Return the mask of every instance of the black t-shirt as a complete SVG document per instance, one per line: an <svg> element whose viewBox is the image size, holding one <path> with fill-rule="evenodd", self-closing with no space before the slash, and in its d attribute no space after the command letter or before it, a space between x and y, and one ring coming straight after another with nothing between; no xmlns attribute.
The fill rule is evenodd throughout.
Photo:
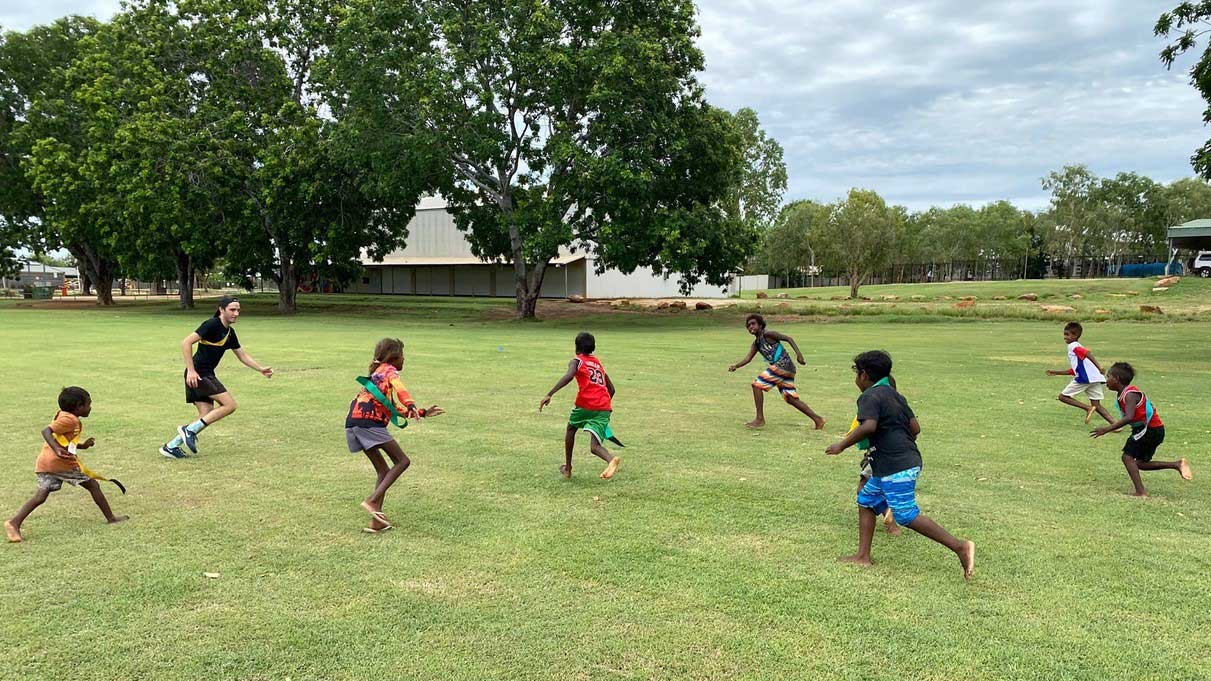
<svg viewBox="0 0 1211 681"><path fill-rule="evenodd" d="M216 369L225 351L239 349L240 345L234 328L224 326L218 317L212 317L201 324L196 331L200 338L193 359L195 369L199 376L213 376Z"/></svg>
<svg viewBox="0 0 1211 681"><path fill-rule="evenodd" d="M859 421L876 420L877 429L869 438L872 470L875 477L882 477L922 465L922 458L909 429L909 423L915 416L904 397L888 385L880 385L869 388L860 395L857 401L857 417Z"/></svg>

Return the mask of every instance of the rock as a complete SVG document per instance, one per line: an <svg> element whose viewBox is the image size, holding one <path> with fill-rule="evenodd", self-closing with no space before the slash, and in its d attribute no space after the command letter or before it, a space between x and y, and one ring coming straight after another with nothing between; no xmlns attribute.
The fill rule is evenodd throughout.
<svg viewBox="0 0 1211 681"><path fill-rule="evenodd" d="M963 309L974 308L977 303L973 300L962 300L962 301L955 303L953 307L956 309Z"/></svg>
<svg viewBox="0 0 1211 681"><path fill-rule="evenodd" d="M993 299L995 301L1004 301L1008 300L1006 296L994 296Z"/></svg>
<svg viewBox="0 0 1211 681"><path fill-rule="evenodd" d="M756 294L756 298L759 299L766 299L769 297L768 294L763 291L758 291Z"/></svg>
<svg viewBox="0 0 1211 681"><path fill-rule="evenodd" d="M611 302L610 304L612 308L620 308L625 306L630 305L630 301L626 299L619 299Z"/></svg>
<svg viewBox="0 0 1211 681"><path fill-rule="evenodd" d="M1069 297L1072 299L1079 300L1084 298L1084 296L1080 294L1073 294Z"/></svg>
<svg viewBox="0 0 1211 681"><path fill-rule="evenodd" d="M667 309L671 306L669 301L659 301L657 305L657 309Z"/></svg>
<svg viewBox="0 0 1211 681"><path fill-rule="evenodd" d="M1042 306L1042 311L1049 313L1062 313L1075 312L1074 308L1069 306L1055 305L1046 305Z"/></svg>
<svg viewBox="0 0 1211 681"><path fill-rule="evenodd" d="M941 299L939 300L948 301L949 301L953 299L951 296L943 296L939 298Z"/></svg>
<svg viewBox="0 0 1211 681"><path fill-rule="evenodd" d="M677 300L670 303L670 308L673 309L682 310L687 309L687 303L682 300Z"/></svg>
<svg viewBox="0 0 1211 681"><path fill-rule="evenodd" d="M1169 287L1175 284L1180 282L1181 277L1177 276L1171 276L1160 279L1154 286L1161 287Z"/></svg>
<svg viewBox="0 0 1211 681"><path fill-rule="evenodd" d="M777 304L776 307L781 310L790 309L790 304L786 302L782 302Z"/></svg>
<svg viewBox="0 0 1211 681"><path fill-rule="evenodd" d="M974 301L979 299L975 296L972 296L968 295L970 296L964 296L960 297L961 302L962 301Z"/></svg>
<svg viewBox="0 0 1211 681"><path fill-rule="evenodd" d="M810 297L806 295L798 295L800 296L795 296L796 299L810 299Z"/></svg>
<svg viewBox="0 0 1211 681"><path fill-rule="evenodd" d="M922 295L912 295L909 300L916 302L922 302L926 300L926 297Z"/></svg>
<svg viewBox="0 0 1211 681"><path fill-rule="evenodd" d="M776 294L776 298L781 299L785 299L789 298L789 294L784 292Z"/></svg>
<svg viewBox="0 0 1211 681"><path fill-rule="evenodd" d="M1098 309L1094 311L1097 314L1110 314L1110 311L1105 309Z"/></svg>
<svg viewBox="0 0 1211 681"><path fill-rule="evenodd" d="M709 310L714 309L712 305L703 301L699 301L695 303L695 310Z"/></svg>
<svg viewBox="0 0 1211 681"><path fill-rule="evenodd" d="M1169 289L1166 287L1156 287L1152 288L1152 293L1163 293L1168 291Z"/></svg>
<svg viewBox="0 0 1211 681"><path fill-rule="evenodd" d="M1133 290L1129 290L1125 292L1125 295L1132 296L1138 296L1140 292Z"/></svg>
<svg viewBox="0 0 1211 681"><path fill-rule="evenodd" d="M867 301L867 302L871 301L871 298L866 296L860 296L859 299L863 301Z"/></svg>
<svg viewBox="0 0 1211 681"><path fill-rule="evenodd" d="M1038 294L1034 293L1027 293L1021 295L1016 299L1020 300L1033 301L1038 301Z"/></svg>
<svg viewBox="0 0 1211 681"><path fill-rule="evenodd" d="M849 299L845 296L833 296L829 299L833 301L839 301L845 300Z"/></svg>
<svg viewBox="0 0 1211 681"><path fill-rule="evenodd" d="M886 301L899 301L899 296L895 295L885 295L881 296L881 300Z"/></svg>
<svg viewBox="0 0 1211 681"><path fill-rule="evenodd" d="M1164 314L1160 307L1151 305L1140 305L1139 308L1140 312L1152 314Z"/></svg>
<svg viewBox="0 0 1211 681"><path fill-rule="evenodd" d="M583 295L574 294L567 297L567 302L574 303L585 303L586 299Z"/></svg>

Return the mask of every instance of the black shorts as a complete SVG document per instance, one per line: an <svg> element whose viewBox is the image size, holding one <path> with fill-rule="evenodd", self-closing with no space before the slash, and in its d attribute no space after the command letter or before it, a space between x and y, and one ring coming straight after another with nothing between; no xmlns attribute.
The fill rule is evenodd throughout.
<svg viewBox="0 0 1211 681"><path fill-rule="evenodd" d="M1165 433L1163 425L1149 429L1138 439L1132 434L1123 447L1123 453L1143 462L1151 461L1157 449L1164 440Z"/></svg>
<svg viewBox="0 0 1211 681"><path fill-rule="evenodd" d="M200 377L196 388L191 388L186 382L185 389L185 398L187 403L194 403L203 402L213 404L212 396L227 392L227 388L213 375Z"/></svg>

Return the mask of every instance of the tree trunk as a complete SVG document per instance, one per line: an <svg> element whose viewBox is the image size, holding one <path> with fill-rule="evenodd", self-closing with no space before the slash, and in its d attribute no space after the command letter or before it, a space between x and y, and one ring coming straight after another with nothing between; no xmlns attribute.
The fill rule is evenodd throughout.
<svg viewBox="0 0 1211 681"><path fill-rule="evenodd" d="M109 261L102 257L90 246L77 244L67 246L67 250L76 258L78 270L82 275L87 277L87 282L95 286L98 305L108 306L114 304L112 295L113 265Z"/></svg>
<svg viewBox="0 0 1211 681"><path fill-rule="evenodd" d="M194 270L191 257L179 249L176 254L177 278L179 290L179 305L181 309L192 309L194 305Z"/></svg>
<svg viewBox="0 0 1211 681"><path fill-rule="evenodd" d="M518 319L535 319L537 305L541 292L541 287L549 261L543 260L530 267L528 276L519 281L519 289L524 287L524 291L519 291L519 303L517 315Z"/></svg>
<svg viewBox="0 0 1211 681"><path fill-rule="evenodd" d="M298 312L297 303L298 273L296 263L284 256L281 259L279 286L279 302L278 307L279 311L285 314L292 314Z"/></svg>
<svg viewBox="0 0 1211 681"><path fill-rule="evenodd" d="M848 280L850 291L849 297L852 301L858 298L858 294L860 281L860 276L855 273L850 272L848 276Z"/></svg>

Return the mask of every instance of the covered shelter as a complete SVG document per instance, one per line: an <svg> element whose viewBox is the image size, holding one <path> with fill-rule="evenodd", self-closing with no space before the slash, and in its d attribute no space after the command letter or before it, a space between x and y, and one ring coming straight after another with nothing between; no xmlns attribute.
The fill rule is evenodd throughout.
<svg viewBox="0 0 1211 681"><path fill-rule="evenodd" d="M1170 257L1166 265L1166 274L1169 273L1170 266L1176 259L1177 253L1183 249L1196 252L1203 251L1211 251L1211 219L1197 219L1182 224L1170 227L1167 232L1167 239L1170 251Z"/></svg>

